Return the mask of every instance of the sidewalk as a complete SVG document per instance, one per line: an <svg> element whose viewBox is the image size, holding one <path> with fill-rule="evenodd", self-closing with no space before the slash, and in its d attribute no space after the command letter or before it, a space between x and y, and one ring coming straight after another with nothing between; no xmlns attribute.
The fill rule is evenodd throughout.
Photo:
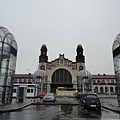
<svg viewBox="0 0 120 120"><path fill-rule="evenodd" d="M120 106L118 106L118 102L116 97L115 99L113 98L106 98L108 99L104 98L99 99L101 100L101 104L103 108L105 108L109 110L111 110L115 112L120 113Z"/></svg>

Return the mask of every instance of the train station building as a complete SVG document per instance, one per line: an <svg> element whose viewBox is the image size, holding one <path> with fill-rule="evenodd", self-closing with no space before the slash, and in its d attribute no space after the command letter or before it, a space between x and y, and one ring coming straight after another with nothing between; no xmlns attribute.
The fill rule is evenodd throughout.
<svg viewBox="0 0 120 120"><path fill-rule="evenodd" d="M59 87L70 87L77 88L77 76L78 72L82 70L86 70L85 61L84 50L81 44L78 44L76 47L76 54L75 61L72 61L67 58L66 58L64 54L59 54L59 57L54 59L55 60L50 61L48 60L49 56L47 54L48 50L46 45L44 44L43 44L40 49L39 62L38 66L38 70L43 70L46 72L47 76L47 91L51 92L55 92L56 88ZM96 75L92 75L93 85L93 89L98 93L105 93L109 91L114 92L116 92L116 86L115 75L108 75L104 74L102 75L98 74ZM30 74L16 74L15 77L14 83L33 83L33 75L32 73Z"/></svg>
<svg viewBox="0 0 120 120"><path fill-rule="evenodd" d="M72 87L76 88L77 82L77 81L76 77L78 73L80 70L84 70L85 68L85 58L83 53L83 49L82 45L79 44L76 49L76 57L75 62L72 61L66 58L64 54L59 54L59 58L57 58L54 60L49 62L48 59L47 53L48 49L47 51L47 46L44 44L43 44L40 50L41 52L39 58L39 62L38 69L41 69L46 71L47 75L48 83L48 87L47 87L50 91L54 92L55 91L57 87Z"/></svg>

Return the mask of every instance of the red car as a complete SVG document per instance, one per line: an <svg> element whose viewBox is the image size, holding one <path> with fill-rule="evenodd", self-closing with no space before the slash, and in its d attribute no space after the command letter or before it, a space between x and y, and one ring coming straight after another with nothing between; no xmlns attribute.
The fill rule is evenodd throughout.
<svg viewBox="0 0 120 120"><path fill-rule="evenodd" d="M40 94L39 92L39 97L42 98L47 94L45 92L41 92Z"/></svg>

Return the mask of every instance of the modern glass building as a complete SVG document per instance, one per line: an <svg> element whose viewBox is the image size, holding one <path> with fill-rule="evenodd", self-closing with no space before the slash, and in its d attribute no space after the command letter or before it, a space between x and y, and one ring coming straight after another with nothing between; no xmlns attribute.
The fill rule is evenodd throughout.
<svg viewBox="0 0 120 120"><path fill-rule="evenodd" d="M93 92L93 87L92 76L90 72L86 70L82 70L78 73L77 78L77 91L82 93L86 93Z"/></svg>
<svg viewBox="0 0 120 120"><path fill-rule="evenodd" d="M113 56L114 67L116 82L116 90L118 99L118 103L120 107L120 33L115 37L112 48Z"/></svg>
<svg viewBox="0 0 120 120"><path fill-rule="evenodd" d="M0 104L10 104L12 101L13 86L14 82L14 78L16 65L17 53L17 48L18 50L17 44L13 35L14 34L11 34L5 27L1 27L0 25Z"/></svg>

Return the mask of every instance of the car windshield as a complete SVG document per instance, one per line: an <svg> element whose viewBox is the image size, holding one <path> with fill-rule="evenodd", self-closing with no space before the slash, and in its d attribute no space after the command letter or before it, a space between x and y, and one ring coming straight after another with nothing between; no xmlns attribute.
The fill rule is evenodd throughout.
<svg viewBox="0 0 120 120"><path fill-rule="evenodd" d="M97 96L95 95L87 95L84 97L89 98L97 98Z"/></svg>
<svg viewBox="0 0 120 120"><path fill-rule="evenodd" d="M53 96L53 93L47 93L46 96Z"/></svg>

